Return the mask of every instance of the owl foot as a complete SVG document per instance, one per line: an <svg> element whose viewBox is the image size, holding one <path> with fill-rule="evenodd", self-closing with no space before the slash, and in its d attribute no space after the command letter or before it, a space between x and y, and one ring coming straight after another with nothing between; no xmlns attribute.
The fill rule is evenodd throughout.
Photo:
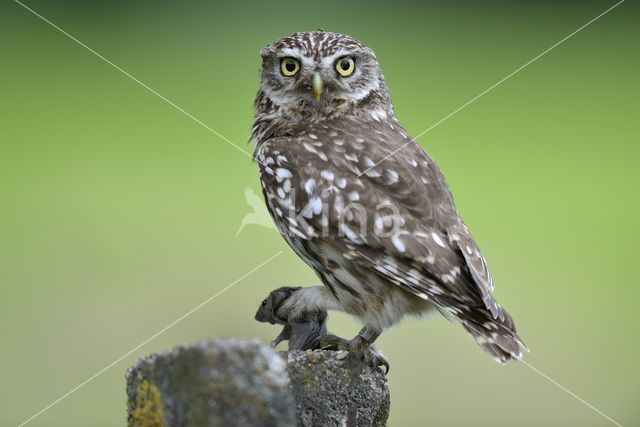
<svg viewBox="0 0 640 427"><path fill-rule="evenodd" d="M321 338L321 348L326 350L343 351L350 351L350 340L347 340L332 334L327 334Z"/></svg>
<svg viewBox="0 0 640 427"><path fill-rule="evenodd" d="M380 366L384 366L385 370L385 375L388 374L390 367L388 360L379 350L359 335L350 340L347 340L331 334L328 334L322 337L321 344L322 349L339 351L344 350L348 351L368 367L375 369Z"/></svg>

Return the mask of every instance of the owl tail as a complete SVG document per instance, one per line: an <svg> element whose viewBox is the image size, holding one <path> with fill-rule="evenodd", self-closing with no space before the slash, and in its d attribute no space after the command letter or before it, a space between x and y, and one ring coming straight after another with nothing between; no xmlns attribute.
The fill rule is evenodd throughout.
<svg viewBox="0 0 640 427"><path fill-rule="evenodd" d="M526 346L516 332L515 325L510 315L504 310L504 320L500 319L496 319L484 310L479 311L473 316L460 319L464 327L473 337L478 344L497 362L501 364L505 364L512 359L522 359L522 350L530 351Z"/></svg>

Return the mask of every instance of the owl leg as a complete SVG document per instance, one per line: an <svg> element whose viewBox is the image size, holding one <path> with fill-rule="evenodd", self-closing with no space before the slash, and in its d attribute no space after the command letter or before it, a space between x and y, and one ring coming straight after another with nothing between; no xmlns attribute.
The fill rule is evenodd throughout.
<svg viewBox="0 0 640 427"><path fill-rule="evenodd" d="M373 369L379 366L385 366L385 375L388 374L390 367L388 360L372 343L377 339L381 332L376 331L366 327L361 330L357 336L350 340L351 350L363 363Z"/></svg>
<svg viewBox="0 0 640 427"><path fill-rule="evenodd" d="M344 339L331 334L327 334L322 338L321 343L323 349L338 350L346 350L353 354L366 365L373 369L379 366L385 366L385 375L389 372L390 365L386 358L372 343L377 339L381 332L373 328L364 327L353 339L349 340Z"/></svg>
<svg viewBox="0 0 640 427"><path fill-rule="evenodd" d="M361 330L357 335L361 337L370 344L373 344L378 337L380 336L381 332L376 329L365 326Z"/></svg>

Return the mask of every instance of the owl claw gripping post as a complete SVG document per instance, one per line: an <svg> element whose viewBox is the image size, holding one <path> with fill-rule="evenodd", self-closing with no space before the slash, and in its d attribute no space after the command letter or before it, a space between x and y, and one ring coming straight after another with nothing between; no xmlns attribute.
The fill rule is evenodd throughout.
<svg viewBox="0 0 640 427"><path fill-rule="evenodd" d="M255 102L256 111L252 134L265 201L278 229L293 250L317 273L323 285L302 288L292 293L278 309L291 321L304 318L306 313L339 310L354 316L364 324L363 330L350 341L326 334L322 346L349 350L370 366L388 365L386 359L371 345L384 329L398 323L405 315L420 315L436 311L457 319L483 349L499 363L521 358L525 345L517 334L514 321L492 296L492 277L477 245L456 209L450 190L438 166L410 136L395 117L385 80L374 52L352 37L335 33L317 31L295 33L264 48L261 53L263 62L261 83Z"/></svg>

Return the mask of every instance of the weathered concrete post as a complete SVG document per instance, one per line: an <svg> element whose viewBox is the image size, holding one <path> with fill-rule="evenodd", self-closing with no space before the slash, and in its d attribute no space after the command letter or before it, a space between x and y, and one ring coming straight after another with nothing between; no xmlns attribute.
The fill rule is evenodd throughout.
<svg viewBox="0 0 640 427"><path fill-rule="evenodd" d="M320 351L298 351L279 353L255 339L212 339L153 354L137 361L127 372L128 424L133 427L168 426L190 426L194 427L219 426L385 426L390 405L388 385L381 371L368 369L346 352Z"/></svg>

